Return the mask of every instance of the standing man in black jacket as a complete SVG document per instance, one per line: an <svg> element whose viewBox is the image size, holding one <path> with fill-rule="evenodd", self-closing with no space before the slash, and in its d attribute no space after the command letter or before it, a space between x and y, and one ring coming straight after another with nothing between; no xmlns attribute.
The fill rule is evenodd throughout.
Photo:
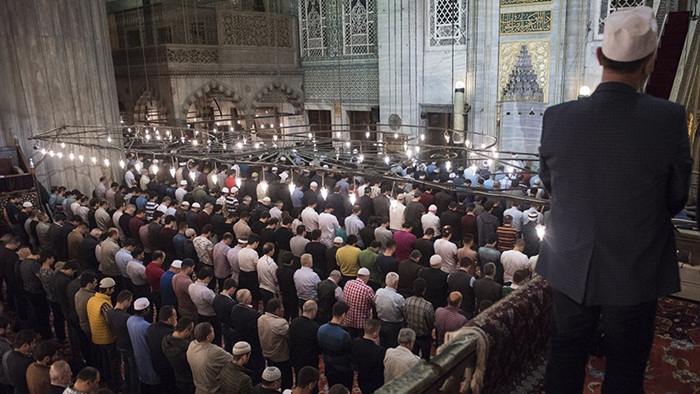
<svg viewBox="0 0 700 394"><path fill-rule="evenodd" d="M163 339L168 335L172 333L177 322L177 312L174 306L168 305L163 305L158 314L158 321L150 325L147 330L147 343L151 357L152 364L155 372L160 377L161 383L158 388L164 393L171 393L176 389L175 384L175 374L163 351L162 346Z"/></svg>
<svg viewBox="0 0 700 394"><path fill-rule="evenodd" d="M236 293L236 297L238 304L233 307L230 316L230 320L232 327L237 333L239 341L244 341L251 345L251 354L248 366L253 372L252 379L254 384L261 382L262 373L265 368L265 359L263 358L262 349L258 334L258 319L260 316L259 312L251 306L253 298L249 289L241 289Z"/></svg>
<svg viewBox="0 0 700 394"><path fill-rule="evenodd" d="M650 7L620 8L606 19L602 48L597 49L597 58L603 67L602 81L590 97L549 107L544 115L540 154L540 178L551 199L551 215L539 256L537 272L548 280L554 290L553 329L545 386L548 393L580 392L584 386L586 355L601 320L604 326L606 366L602 392L642 393L645 370L653 339L657 297L680 291L679 275L672 219L686 204L691 164L685 108L680 105L640 93L653 69L658 39L658 28L655 15ZM615 182L639 171L644 174L631 182ZM591 201L597 201L596 209L591 209Z"/></svg>

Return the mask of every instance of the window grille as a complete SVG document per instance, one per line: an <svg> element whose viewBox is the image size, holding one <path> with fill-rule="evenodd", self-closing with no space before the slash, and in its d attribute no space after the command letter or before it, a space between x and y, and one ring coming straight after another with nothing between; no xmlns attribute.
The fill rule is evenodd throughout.
<svg viewBox="0 0 700 394"><path fill-rule="evenodd" d="M465 33L466 27L466 19L467 9L465 0L430 0L430 46L466 45L466 37Z"/></svg>
<svg viewBox="0 0 700 394"><path fill-rule="evenodd" d="M375 0L344 0L343 13L344 55L361 55L372 54L376 52L376 24L375 20L376 14Z"/></svg>
<svg viewBox="0 0 700 394"><path fill-rule="evenodd" d="M646 0L600 0L599 15L598 20L598 24L596 32L596 39L603 39L604 22L607 17L618 9L623 8L641 6L646 4Z"/></svg>
<svg viewBox="0 0 700 394"><path fill-rule="evenodd" d="M162 27L158 28L157 32L158 36L158 43L161 44L169 44L173 42L172 37L172 31L171 27L167 26L168 27Z"/></svg>
<svg viewBox="0 0 700 394"><path fill-rule="evenodd" d="M322 57L326 55L327 47L327 36L326 17L325 2L322 0L301 0L299 8L301 47L302 57L309 58Z"/></svg>
<svg viewBox="0 0 700 394"><path fill-rule="evenodd" d="M190 23L189 26L190 44L206 44L206 34L205 23L200 22L198 23Z"/></svg>

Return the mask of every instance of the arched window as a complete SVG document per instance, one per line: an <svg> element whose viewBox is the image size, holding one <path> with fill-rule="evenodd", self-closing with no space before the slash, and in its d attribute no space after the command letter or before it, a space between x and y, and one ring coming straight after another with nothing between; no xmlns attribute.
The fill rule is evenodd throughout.
<svg viewBox="0 0 700 394"><path fill-rule="evenodd" d="M466 41L466 24L467 8L465 0L430 0L430 46L440 46L465 45Z"/></svg>
<svg viewBox="0 0 700 394"><path fill-rule="evenodd" d="M301 46L301 55L305 58L311 58L322 57L326 55L327 47L326 14L326 6L323 0L300 0L299 11Z"/></svg>
<svg viewBox="0 0 700 394"><path fill-rule="evenodd" d="M344 0L343 11L344 55L364 55L376 53L376 7L375 0Z"/></svg>
<svg viewBox="0 0 700 394"><path fill-rule="evenodd" d="M598 23L596 31L596 39L603 39L604 22L607 17L618 9L622 8L633 7L639 6L646 5L647 1L645 0L600 0L599 6L599 10Z"/></svg>

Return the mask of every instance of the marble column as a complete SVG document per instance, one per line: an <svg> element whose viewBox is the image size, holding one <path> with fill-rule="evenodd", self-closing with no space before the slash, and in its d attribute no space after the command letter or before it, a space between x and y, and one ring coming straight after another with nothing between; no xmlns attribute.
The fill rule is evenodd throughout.
<svg viewBox="0 0 700 394"><path fill-rule="evenodd" d="M85 156L84 162L67 160L69 151L64 149L64 158L45 156L31 149L35 141L28 139L33 135L64 126L92 126L96 128L119 125L119 113L107 21L105 0L0 0L0 107L0 145L12 145L17 137L26 155L35 161L38 180L48 189L52 186L64 185L70 188L78 188L86 194L91 193L100 175L106 175L113 179L121 176L118 152L83 148L70 150ZM85 136L84 141L106 145L106 141ZM112 136L114 146L120 145L121 137L118 132ZM100 165L106 157L110 159L111 167ZM93 156L97 158L97 166L89 160Z"/></svg>

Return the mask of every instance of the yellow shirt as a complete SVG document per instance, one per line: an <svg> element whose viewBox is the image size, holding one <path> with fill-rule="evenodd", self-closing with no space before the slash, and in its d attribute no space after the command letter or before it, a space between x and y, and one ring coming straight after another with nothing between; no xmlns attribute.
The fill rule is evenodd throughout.
<svg viewBox="0 0 700 394"><path fill-rule="evenodd" d="M360 249L354 246L350 245L346 245L338 249L336 253L336 260L337 264L340 269L342 275L345 276L356 277L358 271L360 267L359 260Z"/></svg>

